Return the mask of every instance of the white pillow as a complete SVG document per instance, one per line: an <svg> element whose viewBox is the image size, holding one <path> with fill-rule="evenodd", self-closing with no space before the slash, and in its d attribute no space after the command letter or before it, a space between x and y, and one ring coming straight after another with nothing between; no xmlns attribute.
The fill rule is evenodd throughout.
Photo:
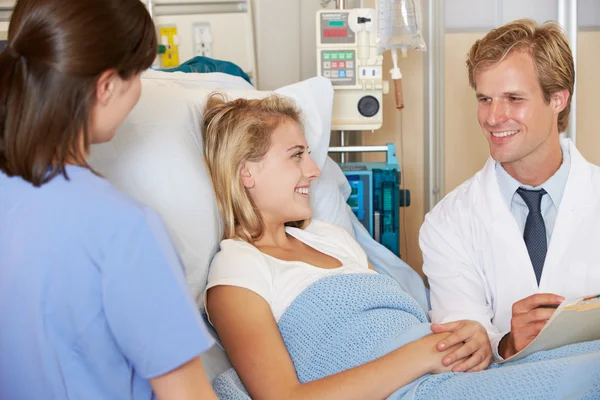
<svg viewBox="0 0 600 400"><path fill-rule="evenodd" d="M226 78L221 74L185 74L184 79L177 79L170 73L152 71L142 77L142 94L139 102L118 131L114 139L108 143L92 146L89 162L91 166L104 176L119 189L157 211L165 223L181 256L185 268L188 285L199 307L203 308L203 292L205 288L209 264L218 247L222 232L222 224L214 196L212 185L204 164L200 129L201 111L209 94L223 86L229 88L225 92L229 98L263 98L273 93L249 88L246 81ZM316 162L322 170L326 162L330 133L333 90L329 79L317 77L276 90L280 94L292 98L303 113L306 138Z"/></svg>
<svg viewBox="0 0 600 400"><path fill-rule="evenodd" d="M311 193L311 207L313 211L313 218L319 220L335 224L343 228L354 237L354 230L352 226L352 220L350 215L352 211L347 204L346 201L350 194L351 188L344 174L338 165L331 158L327 157L325 164L321 172L321 177L313 183Z"/></svg>

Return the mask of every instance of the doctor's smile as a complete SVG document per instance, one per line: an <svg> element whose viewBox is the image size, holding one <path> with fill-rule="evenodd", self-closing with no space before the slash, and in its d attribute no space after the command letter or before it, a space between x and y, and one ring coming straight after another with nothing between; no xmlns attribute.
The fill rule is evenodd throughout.
<svg viewBox="0 0 600 400"><path fill-rule="evenodd" d="M491 134L496 138L507 138L516 134L520 132L520 130L507 130L503 131L490 131Z"/></svg>
<svg viewBox="0 0 600 400"><path fill-rule="evenodd" d="M501 131L487 131L491 141L496 144L503 144L507 143L515 138L520 132L520 130L505 130Z"/></svg>

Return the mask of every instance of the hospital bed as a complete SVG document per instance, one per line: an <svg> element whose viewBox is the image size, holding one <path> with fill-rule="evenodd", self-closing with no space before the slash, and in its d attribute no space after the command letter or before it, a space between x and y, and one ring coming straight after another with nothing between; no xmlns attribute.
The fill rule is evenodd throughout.
<svg viewBox="0 0 600 400"><path fill-rule="evenodd" d="M202 106L213 91L223 92L230 98L262 98L274 92L258 91L242 78L220 73L172 73L149 70L142 77L142 96L111 142L92 146L89 161L91 166L119 189L157 211L165 223L184 264L189 288L200 310L204 310L203 297L209 265L212 257L218 250L223 230L210 179L204 164L200 128ZM306 137L314 158L323 173L313 186L311 201L314 218L338 224L352 234L365 250L371 262L378 271L391 276L428 311L427 292L421 277L404 262L372 238L345 202L352 190L339 166L328 155L330 136L333 91L329 79L317 77L275 90L274 93L292 98L303 113ZM231 366L223 350L217 345L203 355L205 367L211 380Z"/></svg>

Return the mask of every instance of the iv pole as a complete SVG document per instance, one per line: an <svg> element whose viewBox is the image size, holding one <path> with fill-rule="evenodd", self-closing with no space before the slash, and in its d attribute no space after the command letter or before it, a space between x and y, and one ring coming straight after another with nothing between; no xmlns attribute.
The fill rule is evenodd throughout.
<svg viewBox="0 0 600 400"><path fill-rule="evenodd" d="M340 148L346 147L345 146L345 131L341 129L340 134ZM345 1L343 0L336 0L336 8L340 10L343 10L345 6ZM345 154L343 151L340 155L340 161L342 164L345 163Z"/></svg>

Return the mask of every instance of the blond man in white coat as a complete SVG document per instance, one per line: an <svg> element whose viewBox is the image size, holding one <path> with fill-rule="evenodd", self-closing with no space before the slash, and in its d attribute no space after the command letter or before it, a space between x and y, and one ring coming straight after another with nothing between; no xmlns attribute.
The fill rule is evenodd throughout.
<svg viewBox="0 0 600 400"><path fill-rule="evenodd" d="M575 79L573 60L567 41L557 25L548 23L540 26L530 20L518 20L493 30L471 47L467 63L470 83L478 99L478 121L489 143L490 157L482 170L449 194L427 215L420 232L420 243L424 260L423 268L431 287L431 315L436 331L454 331L452 337L438 346L440 350L457 342L469 340L473 333L453 320L476 320L487 329L495 359L507 358L527 346L537 335L562 299L600 293L600 169L586 161L569 139L561 139L559 134L567 129L571 98Z"/></svg>

